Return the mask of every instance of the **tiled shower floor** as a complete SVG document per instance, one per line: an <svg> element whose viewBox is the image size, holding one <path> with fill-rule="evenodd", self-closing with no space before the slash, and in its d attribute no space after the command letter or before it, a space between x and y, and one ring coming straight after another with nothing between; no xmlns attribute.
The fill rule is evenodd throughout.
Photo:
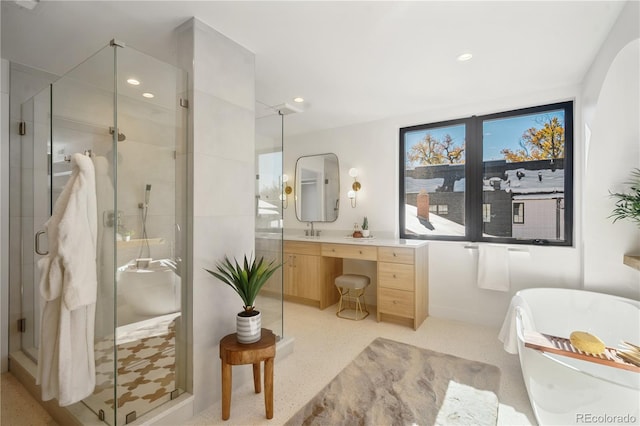
<svg viewBox="0 0 640 426"><path fill-rule="evenodd" d="M114 397L113 337L103 339L96 344L96 387L93 394L83 402L96 412L101 409L110 414L117 407L118 424L124 424L126 416L134 412L139 417L158 406L170 400L172 391L176 390L175 373L175 322L172 322L164 333L140 339L135 339L118 345L117 380L118 386L117 401Z"/></svg>

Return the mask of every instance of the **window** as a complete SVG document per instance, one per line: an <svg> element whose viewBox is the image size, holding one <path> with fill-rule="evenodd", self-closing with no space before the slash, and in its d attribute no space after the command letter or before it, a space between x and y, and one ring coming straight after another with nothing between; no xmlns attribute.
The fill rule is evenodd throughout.
<svg viewBox="0 0 640 426"><path fill-rule="evenodd" d="M400 233L402 238L412 238L535 244L572 245L572 191L573 103L565 102L517 110L409 127L400 129ZM526 224L523 217L526 208L528 216Z"/></svg>
<svg viewBox="0 0 640 426"><path fill-rule="evenodd" d="M516 224L524 224L524 203L520 202L514 202L513 205L513 223Z"/></svg>
<svg viewBox="0 0 640 426"><path fill-rule="evenodd" d="M483 222L490 222L491 220L491 204L483 204Z"/></svg>

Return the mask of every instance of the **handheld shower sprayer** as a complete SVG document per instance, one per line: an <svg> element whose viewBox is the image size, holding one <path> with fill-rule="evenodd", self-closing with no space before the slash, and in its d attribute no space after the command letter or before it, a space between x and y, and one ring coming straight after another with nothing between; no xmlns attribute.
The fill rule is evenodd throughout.
<svg viewBox="0 0 640 426"><path fill-rule="evenodd" d="M146 184L145 195L144 202L145 206L148 206L150 198L151 186L151 184Z"/></svg>
<svg viewBox="0 0 640 426"><path fill-rule="evenodd" d="M151 255L150 250L147 233L147 218L149 201L150 201L151 184L146 184L144 198L144 202L138 205L141 210L142 232L142 238L144 242L140 247L140 251L138 257L140 259L148 261L151 259ZM146 247L147 254L146 258L143 259L144 250Z"/></svg>

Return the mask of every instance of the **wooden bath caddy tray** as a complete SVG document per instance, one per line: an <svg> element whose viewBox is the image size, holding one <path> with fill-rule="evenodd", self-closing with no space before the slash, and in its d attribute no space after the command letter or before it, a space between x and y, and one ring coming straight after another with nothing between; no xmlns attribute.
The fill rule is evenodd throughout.
<svg viewBox="0 0 640 426"><path fill-rule="evenodd" d="M568 338L560 337L524 330L525 346L539 351L552 353L591 362L640 373L640 367L625 361L619 357L617 348L606 347L604 354L597 355L586 353L574 347Z"/></svg>

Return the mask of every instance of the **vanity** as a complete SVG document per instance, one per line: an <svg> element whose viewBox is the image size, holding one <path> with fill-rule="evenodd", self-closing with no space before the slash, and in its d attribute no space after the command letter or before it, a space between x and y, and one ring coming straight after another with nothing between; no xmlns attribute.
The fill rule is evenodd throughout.
<svg viewBox="0 0 640 426"><path fill-rule="evenodd" d="M419 240L368 239L339 237L285 237L284 246L284 264L283 268L284 296L286 300L313 305L323 309L338 302L339 295L334 283L336 277L342 274L344 258L376 262L377 278L377 320L400 323L417 329L428 316L428 262L427 243Z"/></svg>

